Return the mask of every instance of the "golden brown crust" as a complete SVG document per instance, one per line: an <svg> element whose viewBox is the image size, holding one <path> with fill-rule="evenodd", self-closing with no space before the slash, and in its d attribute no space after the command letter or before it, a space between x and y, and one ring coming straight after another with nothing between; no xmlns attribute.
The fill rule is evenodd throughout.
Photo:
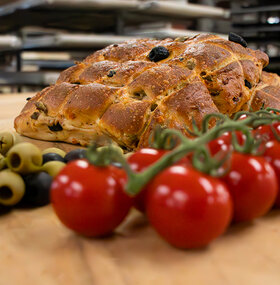
<svg viewBox="0 0 280 285"><path fill-rule="evenodd" d="M144 102L131 100L125 104L123 103L118 103L111 105L101 118L100 122L100 126L105 132L122 146L129 147L133 146L136 147L138 143L140 135L145 125L146 117L149 116L150 108L149 110L150 105L148 102Z"/></svg>
<svg viewBox="0 0 280 285"><path fill-rule="evenodd" d="M261 79L259 83L253 91L253 93L251 99L248 104L249 104L250 110L255 111L256 111L262 108L271 107L275 108L280 109L280 77L276 74L265 72L263 72L262 75Z"/></svg>
<svg viewBox="0 0 280 285"><path fill-rule="evenodd" d="M89 56L84 60L84 63L93 63L99 61L107 60L112 61L125 62L131 60L135 60L143 54L148 51L153 47L157 45L161 41L157 41L148 39L132 40L119 44L114 44L107 47L101 50L100 50Z"/></svg>
<svg viewBox="0 0 280 285"><path fill-rule="evenodd" d="M214 35L199 35L191 38L166 39L162 40L138 39L114 45L109 46L89 56L82 62L62 72L55 85L44 89L30 100L15 121L15 128L20 133L31 137L49 140L58 140L85 145L97 136L104 134L112 138L124 147L131 149L147 144L148 138L157 123L165 127L177 128L186 134L186 128L191 128L192 117L200 124L204 115L215 112L220 112L231 115L241 109L256 108L265 100L268 105L277 105L280 96L278 87L279 77L265 73L261 76L263 67L268 64L268 56L260 51L254 51L235 43L224 40ZM152 48L160 46L165 47L169 51L169 56L157 62L152 62L149 58L149 54Z"/></svg>

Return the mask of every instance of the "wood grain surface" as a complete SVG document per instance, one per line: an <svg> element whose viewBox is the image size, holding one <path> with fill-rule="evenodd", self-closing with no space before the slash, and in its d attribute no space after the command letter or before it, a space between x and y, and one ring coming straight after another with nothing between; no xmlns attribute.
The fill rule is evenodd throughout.
<svg viewBox="0 0 280 285"><path fill-rule="evenodd" d="M56 285L60 284L79 285L186 285L275 285L280 285L280 210L274 210L264 217L248 223L231 226L227 232L206 248L198 250L179 250L172 247L160 239L153 229L149 226L145 217L134 210L118 229L116 234L108 238L98 240L85 238L77 235L64 227L55 216L50 205L37 209L16 209L0 217L0 285ZM26 94L22 95L0 96L0 130L7 129L12 129L13 119L25 103ZM42 148L54 145L67 150L72 149L71 145L30 140Z"/></svg>

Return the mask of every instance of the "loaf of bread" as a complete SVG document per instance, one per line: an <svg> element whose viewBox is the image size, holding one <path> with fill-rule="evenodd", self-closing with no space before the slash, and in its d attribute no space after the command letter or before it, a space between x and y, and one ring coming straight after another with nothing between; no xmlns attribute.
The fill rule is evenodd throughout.
<svg viewBox="0 0 280 285"><path fill-rule="evenodd" d="M132 150L140 146L146 146L151 133L157 124L170 128L176 128L187 134L186 128L191 128L192 118L199 124L205 115L214 112L220 112L230 116L240 110L258 109L262 106L280 107L279 76L261 72L268 63L268 56L263 52L246 48L237 43L225 40L215 35L199 35L192 38L167 39L163 40L137 39L119 44L111 45L90 55L83 61L62 72L55 85L46 88L29 100L19 116L15 120L15 128L18 133L30 137L44 140L69 142L75 144L87 145L96 138L104 135L109 137L123 147Z"/></svg>

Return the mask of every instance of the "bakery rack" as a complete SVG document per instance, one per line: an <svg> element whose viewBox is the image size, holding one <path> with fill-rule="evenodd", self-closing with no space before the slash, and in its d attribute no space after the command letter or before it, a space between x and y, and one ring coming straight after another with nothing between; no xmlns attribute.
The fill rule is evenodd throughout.
<svg viewBox="0 0 280 285"><path fill-rule="evenodd" d="M54 82L56 74L61 70L73 64L73 59L80 60L93 51L113 43L117 43L137 37L155 37L159 38L185 36L191 36L200 32L195 30L198 17L217 21L222 20L228 21L230 16L228 9L193 3L182 0L165 1L121 0L16 0L4 1L4 5L0 3L0 36L10 37L10 43L0 46L0 85L27 86L44 86ZM22 54L36 51L54 53L63 51L73 56L68 60L55 60L25 59ZM38 76L34 76L37 71Z"/></svg>
<svg viewBox="0 0 280 285"><path fill-rule="evenodd" d="M252 0L248 1L231 1L231 8L232 26L237 33L245 37L250 47L263 50L270 56L270 63L266 69L273 72L280 74L280 0L274 0L266 1L260 0Z"/></svg>

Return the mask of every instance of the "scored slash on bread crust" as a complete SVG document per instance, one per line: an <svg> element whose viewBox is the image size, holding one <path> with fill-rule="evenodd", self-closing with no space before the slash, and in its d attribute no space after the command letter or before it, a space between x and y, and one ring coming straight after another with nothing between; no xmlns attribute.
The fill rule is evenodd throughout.
<svg viewBox="0 0 280 285"><path fill-rule="evenodd" d="M46 140L70 142L76 144L87 145L93 140L100 136L105 135L116 141L119 145L131 150L141 146L147 145L149 136L157 124L167 127L179 129L187 135L186 128L191 128L192 118L200 125L204 115L215 112L220 112L230 116L241 109L258 108L260 104L277 105L280 97L279 90L279 77L261 72L268 63L268 58L266 54L260 51L255 51L232 42L224 40L214 35L199 35L192 38L167 39L163 40L139 39L109 46L90 55L82 62L62 72L55 85L46 88L29 100L19 116L15 120L15 128L21 134L34 138ZM151 49L160 46L168 50L170 56L157 62L152 62L148 56Z"/></svg>
<svg viewBox="0 0 280 285"><path fill-rule="evenodd" d="M258 85L255 89L251 98L246 106L250 106L250 109L254 111L258 110L261 108L271 107L275 108L280 109L280 77L276 74L270 73L263 71L261 78L261 79ZM245 109L245 106L242 108Z"/></svg>

